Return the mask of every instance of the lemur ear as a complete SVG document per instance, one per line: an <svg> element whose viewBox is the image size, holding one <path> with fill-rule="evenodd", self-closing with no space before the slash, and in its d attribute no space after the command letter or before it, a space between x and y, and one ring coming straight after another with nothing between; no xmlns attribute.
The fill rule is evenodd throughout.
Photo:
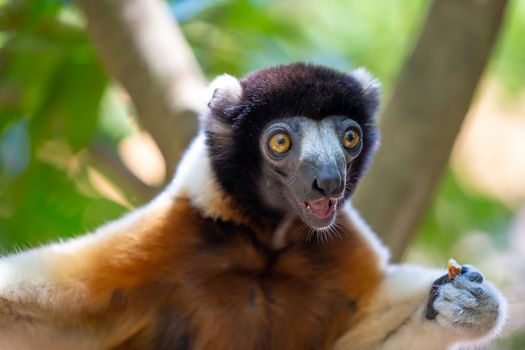
<svg viewBox="0 0 525 350"><path fill-rule="evenodd" d="M231 109L236 106L237 106L241 99L242 95L242 88L239 81L234 77L228 74L224 74L219 76L210 84L209 89L211 93L211 98L209 99L208 106L213 116L221 118L225 121L229 120Z"/></svg>
<svg viewBox="0 0 525 350"><path fill-rule="evenodd" d="M233 118L234 113L241 100L242 94L242 88L239 81L235 77L224 74L215 79L209 86L207 90L208 98L208 108L205 112L201 114L201 121L202 127L208 135L208 139L214 143L214 150L219 153L225 150L229 147L231 141Z"/></svg>
<svg viewBox="0 0 525 350"><path fill-rule="evenodd" d="M362 67L352 70L350 76L356 80L361 86L362 91L366 102L368 112L374 116L378 109L380 103L381 85L380 81L372 75L369 71Z"/></svg>

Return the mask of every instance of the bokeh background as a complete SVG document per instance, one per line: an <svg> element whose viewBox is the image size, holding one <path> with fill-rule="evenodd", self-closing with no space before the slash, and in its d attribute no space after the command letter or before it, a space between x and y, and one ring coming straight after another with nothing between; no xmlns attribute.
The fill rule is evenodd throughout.
<svg viewBox="0 0 525 350"><path fill-rule="evenodd" d="M151 135L142 128L130 98L123 88L107 74L86 31L84 14L71 1L47 0L0 0L0 249L6 253L87 232L145 202L168 181L171 173ZM405 261L443 267L450 256L476 265L505 292L510 301L511 317L504 338L493 344L492 349L525 349L525 6L525 0L515 0L510 2L494 49L456 142L449 164L433 202L405 255ZM240 76L252 70L275 64L301 60L324 64L345 70L364 65L383 81L385 101L391 94L395 81L419 34L429 7L428 0L313 1L299 0L180 0L168 2L170 14L179 24L207 78L225 72Z"/></svg>

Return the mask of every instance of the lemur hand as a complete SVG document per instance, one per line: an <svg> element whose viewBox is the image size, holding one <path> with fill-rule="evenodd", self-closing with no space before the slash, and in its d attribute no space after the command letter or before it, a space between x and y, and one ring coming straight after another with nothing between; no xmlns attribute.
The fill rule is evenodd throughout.
<svg viewBox="0 0 525 350"><path fill-rule="evenodd" d="M495 288L489 283L485 282L481 273L471 266L465 265L461 268L461 273L456 276L453 280L449 281L449 276L445 275L435 281L431 289L429 302L427 306L426 319L434 320L444 327L453 329L468 336L479 337L489 333L497 327L504 312L500 306L504 301Z"/></svg>

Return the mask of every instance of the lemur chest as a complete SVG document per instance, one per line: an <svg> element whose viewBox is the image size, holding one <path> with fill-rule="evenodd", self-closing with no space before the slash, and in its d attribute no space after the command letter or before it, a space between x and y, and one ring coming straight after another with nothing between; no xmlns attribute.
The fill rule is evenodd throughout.
<svg viewBox="0 0 525 350"><path fill-rule="evenodd" d="M297 244L275 252L249 236L240 235L231 239L205 242L184 262L186 274L181 278L181 292L177 309L182 309L188 331L188 348L195 349L324 349L332 348L334 342L351 320L358 306L358 294L347 288L352 271L343 271L346 264L338 260L344 255L332 251L337 245Z"/></svg>

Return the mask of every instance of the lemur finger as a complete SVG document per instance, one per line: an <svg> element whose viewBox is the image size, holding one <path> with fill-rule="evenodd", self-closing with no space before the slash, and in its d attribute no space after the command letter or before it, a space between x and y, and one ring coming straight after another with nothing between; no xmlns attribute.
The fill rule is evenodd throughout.
<svg viewBox="0 0 525 350"><path fill-rule="evenodd" d="M461 271L461 275L466 277L468 279L473 282L479 283L483 283L484 279L483 275L474 267L470 265L463 265Z"/></svg>
<svg viewBox="0 0 525 350"><path fill-rule="evenodd" d="M484 292L482 286L482 284L476 281L472 281L468 276L460 275L451 282L452 286L461 291L466 291L475 298L479 300L484 297ZM474 276L475 280L478 277Z"/></svg>

